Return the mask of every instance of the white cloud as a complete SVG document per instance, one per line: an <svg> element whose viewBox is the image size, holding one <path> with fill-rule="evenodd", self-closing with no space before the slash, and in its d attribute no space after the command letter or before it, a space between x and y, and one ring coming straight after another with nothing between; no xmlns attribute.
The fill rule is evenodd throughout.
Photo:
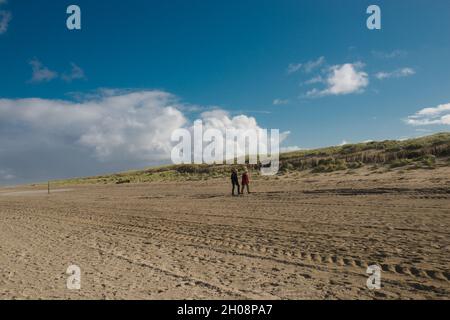
<svg viewBox="0 0 450 320"><path fill-rule="evenodd" d="M318 75L319 76L316 76L310 79L303 82L302 85L309 85L313 84L322 83L324 82L324 80L322 76Z"/></svg>
<svg viewBox="0 0 450 320"><path fill-rule="evenodd" d="M217 129L224 133L225 133L226 129L256 129L260 128L257 124L257 120L253 117L249 117L245 115L240 115L232 117L230 115L227 111L220 109L214 109L216 110L206 111L201 113L200 117L203 121L204 129L205 130L212 128Z"/></svg>
<svg viewBox="0 0 450 320"><path fill-rule="evenodd" d="M285 146L287 147L282 147L280 148L280 152L284 153L297 151L304 150L305 150L305 149L298 146Z"/></svg>
<svg viewBox="0 0 450 320"><path fill-rule="evenodd" d="M337 95L343 95L352 93L361 92L370 83L366 72L360 70L363 66L363 64L358 62L353 64L349 63L340 65L336 65L331 67L325 81L327 88L320 90L316 88L308 91L306 95L312 97L316 96Z"/></svg>
<svg viewBox="0 0 450 320"><path fill-rule="evenodd" d="M29 82L39 83L37 82L47 82L57 77L58 75L57 73L49 69L42 64L38 59L34 58L28 63L31 65L32 69L32 77Z"/></svg>
<svg viewBox="0 0 450 320"><path fill-rule="evenodd" d="M300 63L292 63L288 65L287 72L289 74L295 73L295 72L299 71L302 66L302 64Z"/></svg>
<svg viewBox="0 0 450 320"><path fill-rule="evenodd" d="M415 74L415 70L411 68L407 67L405 68L398 69L390 72L379 72L375 74L375 77L380 80L391 78L396 78L407 77Z"/></svg>
<svg viewBox="0 0 450 320"><path fill-rule="evenodd" d="M200 118L203 122L204 130L211 128L217 129L224 133L227 129L231 129L256 130L262 129L257 123L255 118L244 115L230 116L229 112L221 109L214 109L216 110L206 111L200 114ZM287 131L280 133L280 144L291 132Z"/></svg>
<svg viewBox="0 0 450 320"><path fill-rule="evenodd" d="M208 111L201 113L200 118L203 122L203 127L204 131L211 129L217 129L222 132L223 136L226 137L226 130L253 130L257 133L261 128L257 123L256 118L243 115L233 116L232 118L228 112L221 109L215 109L217 110ZM285 132L280 132L280 144L287 138L290 133L289 130ZM243 146L237 142L236 145L237 149L245 151L247 143L245 141ZM226 143L224 141L224 146Z"/></svg>
<svg viewBox="0 0 450 320"><path fill-rule="evenodd" d="M77 142L92 149L99 160L106 161L127 160L146 161L163 160L171 149L169 138L173 130L185 124L186 120L184 116L171 101L171 96L163 92L138 92L119 96L106 97L98 102L83 104L82 108L90 109L94 111L92 118L95 122L89 123L85 131L81 133Z"/></svg>
<svg viewBox="0 0 450 320"><path fill-rule="evenodd" d="M4 179L6 175L15 182L39 181L48 178L82 176L145 167L151 165L170 162L170 155L173 145L171 138L173 130L181 128L190 128L192 124L183 113L189 105L184 104L168 92L152 90L140 91L104 90L81 101L31 98L23 99L0 99L0 168L11 168L2 173ZM246 129L259 128L256 118L243 115L231 116L223 110L217 109L199 114L206 128L216 128L223 131L227 128ZM280 135L283 139L290 133L286 132Z"/></svg>
<svg viewBox="0 0 450 320"><path fill-rule="evenodd" d="M0 34L1 34L5 33L8 29L9 24L12 18L12 16L11 12L2 10L0 12Z"/></svg>
<svg viewBox="0 0 450 320"><path fill-rule="evenodd" d="M418 128L414 130L418 132L423 132L427 133L428 132L432 132L432 130L428 129L421 128Z"/></svg>
<svg viewBox="0 0 450 320"><path fill-rule="evenodd" d="M10 169L0 169L0 182L3 181L9 181L14 179L15 177L15 176Z"/></svg>
<svg viewBox="0 0 450 320"><path fill-rule="evenodd" d="M339 145L339 146L343 146L349 144L349 142L344 139Z"/></svg>
<svg viewBox="0 0 450 320"><path fill-rule="evenodd" d="M273 105L285 105L289 103L289 100L287 99L274 99L273 101Z"/></svg>
<svg viewBox="0 0 450 320"><path fill-rule="evenodd" d="M450 103L445 104L441 104L436 107L425 108L408 117L405 121L408 124L416 126L429 125L450 125Z"/></svg>
<svg viewBox="0 0 450 320"><path fill-rule="evenodd" d="M325 61L325 58L322 56L317 59L318 60L308 61L309 62L305 63L304 68L303 68L306 73L310 73L311 72L322 65Z"/></svg>
<svg viewBox="0 0 450 320"><path fill-rule="evenodd" d="M309 73L319 67L325 62L325 58L322 56L316 60L312 60L305 63L304 64L300 63L290 63L287 69L287 73L290 74L294 73L302 69L304 73Z"/></svg>
<svg viewBox="0 0 450 320"><path fill-rule="evenodd" d="M77 79L85 79L85 74L83 70L77 65L75 63L71 63L71 68L72 66L71 72L68 74L62 74L61 78L65 81L68 82L70 82Z"/></svg>
<svg viewBox="0 0 450 320"><path fill-rule="evenodd" d="M384 59L391 59L401 57L403 57L407 55L407 52L403 50L399 50L397 49L389 52L377 51L372 51L372 55L377 58Z"/></svg>
<svg viewBox="0 0 450 320"><path fill-rule="evenodd" d="M55 71L50 70L50 69L43 65L41 61L39 61L36 57L29 62L32 68L32 77L28 82L35 83L44 82L48 82L54 79L59 78L67 82L72 82L73 80L86 79L85 75L84 70L74 63L71 63L71 69L69 73L64 73L60 75Z"/></svg>

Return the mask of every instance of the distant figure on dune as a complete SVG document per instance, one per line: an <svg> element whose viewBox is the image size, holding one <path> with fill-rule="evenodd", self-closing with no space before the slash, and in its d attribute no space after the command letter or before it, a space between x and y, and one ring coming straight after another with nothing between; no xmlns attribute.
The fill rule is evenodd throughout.
<svg viewBox="0 0 450 320"><path fill-rule="evenodd" d="M237 186L237 194L238 196L240 192L240 188L238 176L236 169L233 168L232 171L231 175L232 189L232 196L236 195L235 194L235 189Z"/></svg>
<svg viewBox="0 0 450 320"><path fill-rule="evenodd" d="M248 188L247 189L247 193L250 194L249 185L249 174L247 169L245 169L243 174L242 175L242 185L241 194L245 193L244 192L244 187Z"/></svg>

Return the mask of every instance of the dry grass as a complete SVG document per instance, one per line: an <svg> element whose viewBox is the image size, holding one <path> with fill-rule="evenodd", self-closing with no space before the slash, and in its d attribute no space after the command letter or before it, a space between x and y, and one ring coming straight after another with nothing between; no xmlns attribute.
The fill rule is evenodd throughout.
<svg viewBox="0 0 450 320"><path fill-rule="evenodd" d="M440 133L435 135L402 141L391 140L354 144L286 153L280 155L280 175L295 172L305 171L312 174L319 173L352 170L364 167L389 170L401 167L408 170L421 168L430 169L450 165L450 133ZM170 165L99 176L78 178L56 181L52 184L61 185L94 184L114 184L137 183L168 181L196 181L222 178L229 175L232 165L206 165L187 164L183 165ZM257 165L249 165L252 175L256 179L260 178ZM239 169L244 166L233 165Z"/></svg>

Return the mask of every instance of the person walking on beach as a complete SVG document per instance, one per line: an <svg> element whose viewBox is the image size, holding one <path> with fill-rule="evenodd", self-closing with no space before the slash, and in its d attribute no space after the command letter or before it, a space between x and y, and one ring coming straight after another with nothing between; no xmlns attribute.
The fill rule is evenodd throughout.
<svg viewBox="0 0 450 320"><path fill-rule="evenodd" d="M242 175L242 185L241 194L245 193L244 192L244 187L248 188L247 189L247 193L250 194L249 185L249 174L247 169L245 169L244 173Z"/></svg>
<svg viewBox="0 0 450 320"><path fill-rule="evenodd" d="M238 196L240 192L240 188L238 175L236 169L233 168L232 171L231 175L232 189L232 196L236 195L235 194L235 189L237 186L237 194Z"/></svg>

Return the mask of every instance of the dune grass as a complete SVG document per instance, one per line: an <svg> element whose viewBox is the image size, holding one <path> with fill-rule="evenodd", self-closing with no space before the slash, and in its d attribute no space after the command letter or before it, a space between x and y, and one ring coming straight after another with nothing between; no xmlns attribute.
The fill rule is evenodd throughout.
<svg viewBox="0 0 450 320"><path fill-rule="evenodd" d="M280 154L280 175L290 172L307 171L313 173L322 173L346 170L351 171L366 166L371 170L382 168L389 170L394 170L398 168L411 170L420 168L432 169L438 166L450 166L450 133L448 132L402 141L394 140L376 141L323 148L312 150L304 150ZM141 183L163 181L196 181L228 177L232 166L242 170L244 165L208 165L185 164L181 165L168 165L105 175L54 181L54 184L63 185L86 184L112 184ZM259 172L257 165L247 165L254 177L258 178Z"/></svg>

